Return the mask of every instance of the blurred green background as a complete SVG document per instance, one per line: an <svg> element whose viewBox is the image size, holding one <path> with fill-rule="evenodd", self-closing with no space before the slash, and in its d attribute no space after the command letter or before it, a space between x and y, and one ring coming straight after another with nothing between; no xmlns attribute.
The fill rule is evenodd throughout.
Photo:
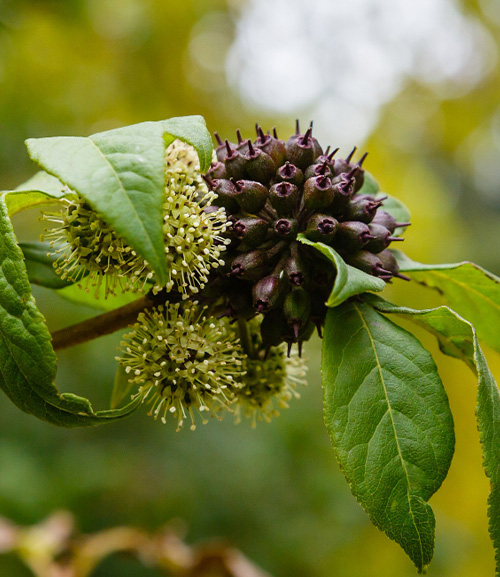
<svg viewBox="0 0 500 577"><path fill-rule="evenodd" d="M366 165L387 192L399 197L411 209L413 226L406 233L405 251L414 259L429 262L473 260L499 274L500 162L500 69L498 62L500 11L498 0L430 0L412 3L383 0L297 2L250 0L0 0L0 189L10 189L35 173L22 144L28 136L83 135L132 123L190 114L203 114L210 129L232 139L236 128L251 137L255 120L286 138L294 129L294 119L315 120L315 132L324 144L341 145L343 154L355 144L370 152ZM90 430L61 430L23 414L2 395L0 401L0 515L25 524L37 522L58 508L73 511L83 532L91 532L122 523L155 530L176 517L185 523L189 543L222 536L274 576L405 577L416 573L402 551L371 525L351 494L336 464L322 418L318 339L308 345L309 387L271 424L233 426L231 419L175 434L175 426L157 424L140 411L124 422ZM437 359L456 421L457 449L450 473L441 490L430 500L437 517L437 546L429 577L492 576L495 564L487 532L486 503L489 485L483 473L474 416L475 382L463 364L442 357L431 338L418 334ZM120 334L60 354L58 388L88 396L99 409L108 404L115 367L114 357ZM52 330L95 314L93 310L75 307L41 289L34 292ZM386 290L387 298L419 307L438 304L438 297L408 283L397 282ZM19 238L36 238L39 230L36 213L17 215L15 225ZM137 575L137 565L109 560L94 575ZM0 557L0 575L27 576L9 557ZM488 351L493 371L500 377L500 360Z"/></svg>

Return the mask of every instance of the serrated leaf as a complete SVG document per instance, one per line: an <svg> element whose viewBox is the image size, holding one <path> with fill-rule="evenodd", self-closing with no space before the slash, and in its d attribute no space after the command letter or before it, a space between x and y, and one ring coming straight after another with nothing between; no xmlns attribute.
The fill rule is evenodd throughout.
<svg viewBox="0 0 500 577"><path fill-rule="evenodd" d="M165 284L167 273L162 226L162 207L165 183L165 149L175 136L193 145L200 155L200 163L205 167L211 154L211 138L202 119L198 116L171 119L157 122L147 122L95 134L89 137L62 137L30 139L26 142L31 158L70 188L79 193L134 250L148 261L155 272L160 284Z"/></svg>
<svg viewBox="0 0 500 577"><path fill-rule="evenodd" d="M496 575L500 577L500 392L482 351L473 325L448 307L443 306L432 309L417 310L396 306L374 295L369 295L369 303L379 311L399 315L421 326L436 336L441 349L445 354L462 359L478 377L478 391L476 412L483 455L483 466L492 486L488 502L489 531L495 549Z"/></svg>
<svg viewBox="0 0 500 577"><path fill-rule="evenodd" d="M327 307L335 307L339 305L349 298L368 291L380 291L384 289L386 284L383 280L368 274L360 270L345 263L341 256L331 247L322 243L310 241L303 234L299 234L297 238L300 242L313 247L326 257L333 265L336 271L336 275L332 291L326 303Z"/></svg>
<svg viewBox="0 0 500 577"><path fill-rule="evenodd" d="M451 264L429 265L413 261L399 251L394 251L401 269L418 283L438 291L448 305L473 324L480 339L500 353L500 332L498 328L500 324L500 278L472 262L464 262Z"/></svg>
<svg viewBox="0 0 500 577"><path fill-rule="evenodd" d="M0 197L0 357L1 361L0 378L0 387L11 400L22 410L52 424L68 427L91 426L125 417L136 409L140 401L140 398L119 411L103 411L94 413L88 400L72 394L60 394L54 384L56 369L56 357L51 345L51 338L43 316L37 308L33 299L21 251L17 243L10 221L4 197Z"/></svg>
<svg viewBox="0 0 500 577"><path fill-rule="evenodd" d="M322 358L325 420L339 462L353 493L369 515L373 523L403 547L420 572L424 571L433 556L435 516L427 502L446 477L454 450L453 422L446 394L432 358L415 337L363 303L351 301L328 311L326 319Z"/></svg>
<svg viewBox="0 0 500 577"><path fill-rule="evenodd" d="M64 280L55 272L54 263L58 260L58 255L50 251L50 244L43 242L34 242L30 243L19 243L25 259L25 264L28 276L29 282L46 288L59 289L73 284L72 281Z"/></svg>

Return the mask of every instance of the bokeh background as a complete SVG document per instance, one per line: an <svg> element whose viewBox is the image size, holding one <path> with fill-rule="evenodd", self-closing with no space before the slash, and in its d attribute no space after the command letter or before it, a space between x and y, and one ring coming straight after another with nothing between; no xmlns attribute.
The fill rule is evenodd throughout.
<svg viewBox="0 0 500 577"><path fill-rule="evenodd" d="M500 164L500 3L496 0L313 0L0 0L0 189L11 189L35 172L22 144L29 136L84 135L132 123L190 114L203 114L210 129L232 139L236 128L251 137L255 120L286 138L294 129L294 118L314 122L315 136L345 153L354 145L370 152L365 167L376 175L384 190L400 198L411 209L413 226L406 233L405 251L414 259L426 262L473 260L499 274ZM18 523L36 523L58 508L73 511L83 532L91 532L122 523L156 530L172 520L184 526L189 544L222 536L274 576L406 577L416 573L402 551L375 528L352 497L334 459L322 417L319 364L320 342L314 340L307 348L309 384L298 401L271 424L234 426L230 420L176 433L173 424L162 426L139 412L126 421L90 430L62 430L35 420L16 409L5 396L0 396L0 514ZM455 417L458 448L448 477L431 502L437 517L437 546L429 577L471 577L493 575L493 551L487 535L486 502L489 485L482 471L478 437L474 420L475 382L462 363L441 357L433 340L420 333L425 346L435 353ZM90 397L98 409L108 405L115 368L113 359L120 334L60 354L58 387ZM95 314L91 309L77 308L42 289L34 292L52 330ZM438 297L410 283L397 282L387 290L387 298L419 307L438 304ZM95 576L156 575L126 560L111 558L96 570ZM38 236L37 214L26 214L15 218L18 237L25 239ZM0 574L15 577L31 574L10 556L0 556ZM500 377L500 360L488 350L493 371Z"/></svg>

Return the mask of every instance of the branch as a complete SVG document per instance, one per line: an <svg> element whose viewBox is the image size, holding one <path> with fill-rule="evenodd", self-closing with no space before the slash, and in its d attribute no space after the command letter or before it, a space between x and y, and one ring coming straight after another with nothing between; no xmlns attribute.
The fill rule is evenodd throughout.
<svg viewBox="0 0 500 577"><path fill-rule="evenodd" d="M59 350L80 344L117 331L126 327L136 321L138 314L146 309L165 303L167 294L162 291L156 295L149 293L143 297L126 305L84 321L52 333L52 343L54 350ZM177 293L169 293L169 301L176 302L181 298Z"/></svg>
<svg viewBox="0 0 500 577"><path fill-rule="evenodd" d="M0 517L0 555L11 553L18 555L37 577L90 577L94 569L108 556L119 553L131 555L139 560L143 565L156 568L163 574L178 577L201 577L209 575L224 575L228 577L272 577L246 558L241 552L222 542L214 542L193 546L187 545L173 529L167 529L151 534L133 527L117 527L100 531L90 535L83 535L77 532L73 515L65 510L54 514L39 524L29 527L16 526L9 521Z"/></svg>

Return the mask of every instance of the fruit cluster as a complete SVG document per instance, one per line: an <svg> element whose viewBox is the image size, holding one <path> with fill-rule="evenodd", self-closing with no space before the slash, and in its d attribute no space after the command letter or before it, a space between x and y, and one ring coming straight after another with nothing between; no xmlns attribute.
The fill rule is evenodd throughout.
<svg viewBox="0 0 500 577"><path fill-rule="evenodd" d="M218 279L222 292L227 295L227 314L237 318L250 318L259 313L265 315L260 330L266 348L284 342L300 344L310 337L316 325L320 334L326 313L325 303L333 286L335 271L319 252L299 242L296 235L303 233L308 239L332 246L349 265L387 281L396 276L403 278L393 254L387 250L391 242L404 240L394 234L396 228L406 226L410 223L399 223L387 212L381 209L384 200L362 192L365 175L362 165L366 154L356 163L352 161L356 148L344 159L334 158L338 150L323 149L312 135L312 125L302 134L297 123L296 133L285 142L279 139L275 131L266 134L257 126L257 140L244 140L237 130L238 143L223 142L218 135L217 159L204 177L208 185L217 195L214 205L225 208L230 225L225 235L231 242L224 256L225 264Z"/></svg>

